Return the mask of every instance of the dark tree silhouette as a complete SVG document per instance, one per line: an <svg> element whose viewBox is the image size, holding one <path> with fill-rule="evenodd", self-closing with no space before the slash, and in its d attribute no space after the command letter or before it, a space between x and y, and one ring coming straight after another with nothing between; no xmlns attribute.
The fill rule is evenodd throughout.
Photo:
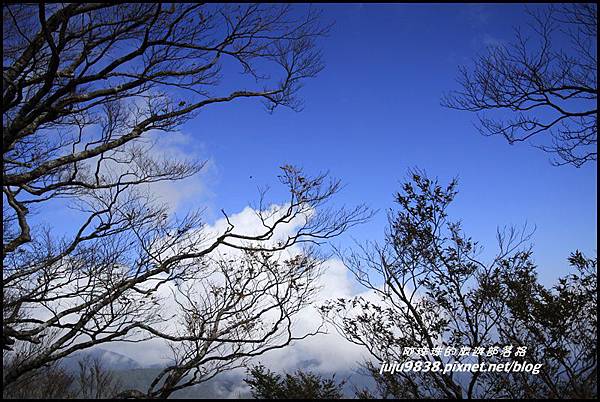
<svg viewBox="0 0 600 402"><path fill-rule="evenodd" d="M113 397L119 393L123 387L122 383L115 373L107 369L99 358L94 358L87 356L78 361L78 366L75 375L75 379L72 391L78 399L108 399Z"/></svg>
<svg viewBox="0 0 600 402"><path fill-rule="evenodd" d="M529 28L531 35L525 30L517 30L515 42L488 47L487 52L474 60L472 68L462 67L458 83L461 89L449 93L442 100L443 105L455 109L477 112L480 132L486 135L501 135L511 144L530 140L537 147L556 156L552 162L557 165L571 164L578 167L590 161L597 161L597 8L593 3L552 6L542 12L530 12L532 22ZM546 139L535 140L545 134Z"/></svg>
<svg viewBox="0 0 600 402"><path fill-rule="evenodd" d="M3 399L27 399L31 398L40 399L61 399L74 398L75 394L71 388L74 383L74 374L68 372L56 362L41 368L34 372L30 372L23 376L17 381L3 388ZM3 369L10 369L16 362L9 365L3 365Z"/></svg>
<svg viewBox="0 0 600 402"><path fill-rule="evenodd" d="M259 98L270 111L279 106L301 108L297 94L304 80L315 76L323 67L315 40L327 32L312 9L301 15L288 6L272 5L61 3L3 4L3 346L7 362L24 343L44 346L3 371L4 387L79 350L114 341L140 342L158 337L169 343L173 352L173 363L164 369L148 389L129 394L166 398L175 390L207 380L221 371L239 366L249 358L309 335L292 332L293 316L310 301L321 258L311 247L366 219L366 209L331 209L326 204L339 189L339 182L321 175L310 177L290 166L283 166L280 179L290 195L280 208L271 207L263 193L255 213L261 229L251 234L240 232L224 213L228 224L220 233L204 233L200 212L191 212L182 219L168 215L168 207L155 200L150 183L183 179L199 172L204 162L172 160L152 150L155 143L206 107L245 98ZM79 226L69 234L48 226L47 221L56 205L66 205L79 211ZM155 296L165 287L173 291L170 298ZM293 230L285 238L279 235L292 224ZM176 305L176 317L164 309Z"/></svg>
<svg viewBox="0 0 600 402"><path fill-rule="evenodd" d="M345 382L336 383L335 379L335 375L331 378L325 378L317 374L300 370L296 370L293 374L286 373L282 376L273 372L261 365L257 365L248 369L247 376L244 380L251 388L251 393L254 398L259 399L344 399L343 386Z"/></svg>
<svg viewBox="0 0 600 402"><path fill-rule="evenodd" d="M61 361L54 361L36 370L30 371L23 375L16 381L9 384L3 388L3 398L12 399L23 399L27 398L44 399L102 399L111 398L121 390L122 384L114 373L107 369L99 359L86 356L79 359L75 368L66 367ZM4 351L3 370L12 370L14 365L18 365L28 360L33 355L39 354L40 350L47 346L43 343L38 344L30 343L19 343L12 356L7 358L7 352Z"/></svg>
<svg viewBox="0 0 600 402"><path fill-rule="evenodd" d="M447 210L456 193L456 180L445 186L415 170L396 198L400 210L389 213L389 223L384 244L366 244L360 251L341 256L358 281L372 293L372 297L331 300L321 308L322 313L346 339L367 349L373 358L364 365L378 385L375 396L401 398L569 398L574 397L589 398L597 396L597 262L576 251L569 260L576 272L563 278L550 290L538 282L530 248L526 246L531 233L509 229L498 232L499 251L489 264L478 257L481 249L475 241L464 234L459 223L448 219ZM460 373L442 369L455 363L503 363L511 360L541 364L539 373L467 371ZM409 361L418 362L424 369L395 372L380 371L382 363L402 363ZM498 346L503 354L505 345L511 347L506 356L487 352ZM428 348L424 353L405 354L408 348ZM518 347L526 347L526 356L514 355ZM373 392L363 391L361 397L373 396Z"/></svg>

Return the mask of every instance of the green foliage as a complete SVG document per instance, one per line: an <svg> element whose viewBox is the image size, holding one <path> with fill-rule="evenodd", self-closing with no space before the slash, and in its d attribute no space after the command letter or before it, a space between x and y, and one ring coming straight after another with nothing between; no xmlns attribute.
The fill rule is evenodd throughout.
<svg viewBox="0 0 600 402"><path fill-rule="evenodd" d="M448 209L456 194L456 179L444 186L419 171L411 171L409 178L395 198L399 208L388 215L389 224L384 244L370 243L347 255L340 256L360 283L371 292L373 297L331 300L321 307L321 313L347 339L366 348L374 359L364 365L377 384L376 390L359 392L360 397L429 398L546 398L593 397L597 395L597 260L588 258L577 250L568 260L576 272L559 279L550 289L539 282L530 244L531 232L511 228L498 231L498 252L489 263L481 259L481 248L476 241L464 234L460 222L449 220ZM514 358L542 365L539 374L517 373L464 372L459 378L454 373L414 371L379 374L380 363L401 363L411 360L441 364L473 362L469 354L440 357L432 354L415 357L404 354L406 348L486 348L507 346L527 346L526 357L479 356L475 362L502 363Z"/></svg>
<svg viewBox="0 0 600 402"><path fill-rule="evenodd" d="M292 374L288 373L281 375L274 373L262 365L258 365L248 369L248 377L244 380L251 388L252 396L257 399L341 399L344 397L342 389L345 382L337 383L335 380L335 375L330 378L325 378L315 373L298 370Z"/></svg>
<svg viewBox="0 0 600 402"><path fill-rule="evenodd" d="M543 371L539 377L523 378L509 378L499 383L505 387L519 386L530 391L527 397L593 398L597 396L597 259L586 258L580 251L576 251L567 259L575 272L560 278L553 287L547 288L538 283L534 266L504 274L504 294L508 311L498 326L500 333L507 339L514 340L528 346L528 354L532 360L543 362Z"/></svg>

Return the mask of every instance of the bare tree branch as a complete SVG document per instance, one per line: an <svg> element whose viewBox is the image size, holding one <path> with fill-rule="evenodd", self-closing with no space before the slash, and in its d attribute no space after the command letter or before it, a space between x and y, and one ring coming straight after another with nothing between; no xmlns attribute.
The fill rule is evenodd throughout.
<svg viewBox="0 0 600 402"><path fill-rule="evenodd" d="M547 7L545 11L529 12L532 22L529 29L532 33L529 37L520 28L516 32L516 39L512 44L489 47L486 54L477 57L472 68L461 67L458 83L461 88L444 96L442 103L445 107L477 113L480 132L486 135L501 135L511 144L530 140L537 148L555 155L553 162L556 166L568 164L578 167L588 162L597 160L597 5L586 3ZM546 132L547 138L532 142Z"/></svg>
<svg viewBox="0 0 600 402"><path fill-rule="evenodd" d="M123 396L167 397L176 390L202 382L249 359L320 331L296 334L293 316L312 301L322 258L312 247L368 219L371 214L363 205L355 209L333 208L327 204L341 186L323 174L311 178L292 166L283 166L280 179L290 198L278 205L262 196L255 211L260 231L246 234L225 213L226 227L217 233L208 232L198 211L179 219L154 197L150 183L182 180L200 172L205 162L172 160L158 150L161 139L210 105L246 98L260 99L270 111L281 105L299 110L298 92L304 80L315 76L324 67L315 41L327 32L313 8L303 15L287 5L154 4L150 3L112 4L4 4L3 8L3 287L3 348L8 362L23 346L38 345L37 351L4 368L3 386L10 386L76 352L115 341L136 343L160 337L173 350L173 360L146 390L125 390ZM44 225L56 204L75 209L74 231L58 235L59 230ZM220 85L237 66L246 80L236 89ZM102 375L92 380L103 384Z"/></svg>

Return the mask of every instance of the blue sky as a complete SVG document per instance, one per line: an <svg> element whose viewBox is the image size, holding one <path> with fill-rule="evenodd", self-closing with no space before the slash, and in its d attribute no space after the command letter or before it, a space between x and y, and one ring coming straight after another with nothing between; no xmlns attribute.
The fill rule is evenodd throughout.
<svg viewBox="0 0 600 402"><path fill-rule="evenodd" d="M276 191L278 167L286 163L302 166L309 174L327 170L347 185L336 199L337 205L355 205L363 202L381 211L372 221L354 229L338 242L346 243L350 236L360 239L381 239L386 222L385 210L393 206L393 196L409 167L420 167L444 182L455 176L460 177L459 194L452 209L453 218L462 219L465 230L491 252L495 249L495 234L497 226L530 224L537 227L534 239L535 258L545 279L566 272L566 256L577 248L595 255L597 232L596 163L580 168L550 166L548 155L525 144L510 146L503 139L484 137L474 129L475 115L440 107L440 98L445 91L454 89L459 65L465 64L488 44L512 40L514 27L527 21L524 5L515 4L492 5L462 4L445 5L397 4L366 5L354 4L322 4L323 20L336 22L330 34L320 42L326 67L318 77L307 82L301 93L305 105L301 113L279 108L271 116L258 101L246 100L204 109L199 116L182 127L182 133L194 139L188 146L211 160L211 168L202 178L206 190L203 195L180 205L180 209L208 205L208 219L216 219L220 208L230 213L237 212L257 198L257 186L269 185ZM273 192L274 201L282 201L281 192Z"/></svg>
<svg viewBox="0 0 600 402"><path fill-rule="evenodd" d="M180 128L180 134L160 133L162 143L154 152L167 157L193 157L208 160L205 172L179 183L161 183L155 188L180 215L192 209L205 209L206 222L211 225L222 216L219 211L223 209L230 215L238 214L258 198L258 187L272 186L271 202L285 203L285 189L277 183L280 165L291 164L304 168L309 175L327 171L346 185L333 201L336 206L353 206L363 203L380 212L374 218L333 241L340 246L352 246L351 240L382 240L387 221L386 214L409 168L421 168L445 184L453 177L459 177L459 193L450 211L451 218L462 221L465 232L485 247L484 257L490 257L496 249L496 229L507 225L538 227L532 241L542 280L547 285L568 271L566 259L575 248L595 256L597 239L597 205L596 162L580 168L551 166L548 155L526 144L508 145L504 139L484 137L475 130L473 114L443 108L439 103L443 93L457 88L455 81L459 65L466 64L487 45L512 41L515 27L528 21L523 4L485 5L463 4L442 5L400 4L365 5L355 4L325 4L316 6L323 9L323 22L336 22L329 36L319 41L326 67L315 79L307 81L300 94L305 106L301 113L282 108L269 115L259 101L245 99L206 108ZM270 362L290 365L315 358L328 369L351 366L363 351L335 336L317 337L270 354ZM327 260L322 298L352 296L359 292L343 265L337 260ZM37 220L65 232L78 228L74 213L66 208L63 199L46 203ZM151 364L167 349L162 341L136 344L110 344L111 349ZM220 93L245 85L243 77L226 69ZM300 322L313 325L318 314L308 309Z"/></svg>
<svg viewBox="0 0 600 402"><path fill-rule="evenodd" d="M300 94L305 106L300 113L282 107L270 115L259 101L243 99L231 103L212 105L181 127L180 134L169 134L171 148L179 154L209 160L206 170L193 180L163 188L180 213L206 207L206 219L209 224L222 217L221 207L229 214L238 213L258 198L258 186L271 186L272 202L285 202L284 188L276 182L280 165L291 164L302 167L309 175L327 171L346 185L334 200L336 206L354 206L363 202L380 212L369 222L354 228L333 243L349 247L352 240L382 240L387 221L386 211L394 206L393 197L410 168L419 167L444 183L456 176L459 180L459 193L451 209L451 218L462 220L465 231L485 247L485 258L496 250L496 228L508 225L522 226L526 223L537 228L533 238L535 257L544 282L550 284L556 276L569 272L566 259L575 248L595 256L597 239L597 203L596 162L580 168L551 166L548 155L526 144L508 145L503 138L481 136L474 127L475 115L442 107L439 102L444 92L457 88L455 81L459 65L466 64L489 44L512 41L515 27L528 22L525 6L518 4L379 4L320 4L323 22L335 22L329 36L319 41L326 67L317 77L306 82ZM56 208L50 220L58 231L74 223L66 209ZM226 77L219 90L238 89L244 78L235 73ZM299 5L299 13L308 5Z"/></svg>

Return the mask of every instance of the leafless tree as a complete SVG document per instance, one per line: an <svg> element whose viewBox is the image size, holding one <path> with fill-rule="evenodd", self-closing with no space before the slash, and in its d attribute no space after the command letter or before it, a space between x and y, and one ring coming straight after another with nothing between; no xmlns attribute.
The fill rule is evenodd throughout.
<svg viewBox="0 0 600 402"><path fill-rule="evenodd" d="M16 382L8 386L3 389L3 399L27 399L31 398L40 399L69 399L75 397L75 393L70 390L74 382L74 378L73 374L68 372L57 363L54 363L43 367L22 377ZM5 369L11 366L4 366Z"/></svg>
<svg viewBox="0 0 600 402"><path fill-rule="evenodd" d="M93 358L90 356L86 356L79 360L77 370L75 374L74 388L73 392L78 399L108 399L113 397L119 393L123 387L121 381L117 378L115 374L105 367L104 363L98 358Z"/></svg>
<svg viewBox="0 0 600 402"><path fill-rule="evenodd" d="M20 377L14 382L3 387L3 398L8 399L43 398L50 399L74 397L74 392L70 391L74 381L74 375L60 365L60 363L55 361L47 364L35 370L30 371ZM23 342L16 345L11 352L3 350L3 372L9 372L23 362L28 360L38 355L43 349L47 345L47 341L36 343L29 343Z"/></svg>
<svg viewBox="0 0 600 402"><path fill-rule="evenodd" d="M68 367L61 361L54 361L38 369L27 372L16 381L3 388L3 398L68 399L76 398L97 399L105 399L113 397L122 389L122 385L113 372L106 368L99 358L94 358L90 356L82 356L76 362L76 367ZM9 371L20 364L43 352L55 336L59 335L60 331L53 329L42 343L34 343L22 342L17 345L16 350L9 352L4 350L3 357L3 370Z"/></svg>
<svg viewBox="0 0 600 402"><path fill-rule="evenodd" d="M571 164L578 167L590 161L597 160L597 5L590 3L554 6L550 6L544 11L529 12L532 22L529 27L530 35L525 30L517 29L515 43L490 46L486 53L476 58L472 68L462 67L458 81L461 90L451 92L443 98L442 105L455 109L477 112L480 132L486 135L502 135L510 144L531 140L545 134L547 138L533 143L536 147L554 154L553 163L557 165Z"/></svg>
<svg viewBox="0 0 600 402"><path fill-rule="evenodd" d="M191 212L183 218L170 216L168 206L157 201L150 186L154 182L179 180L200 172L203 162L171 160L153 149L157 141L210 105L245 98L260 98L270 111L279 105L299 109L297 94L303 80L314 76L323 68L315 40L326 32L313 9L302 15L289 6L244 5L71 3L3 5L3 346L8 356L23 343L44 345L41 351L4 371L3 385L11 385L27 374L81 350L112 341L141 342L158 336L171 344L175 360L148 389L130 394L165 397L180 387L198 383L248 358L307 335L292 332L293 315L310 300L319 266L319 255L308 248L336 235L369 217L366 208L332 209L326 204L341 186L323 175L309 177L291 166L282 166L281 182L289 190L288 202L273 209L263 193L256 211L262 230L251 234L239 232L224 212L228 225L220 233L205 233L200 212ZM64 234L45 223L55 205L74 207L81 222L73 232ZM239 67L247 79L241 88L225 91L222 82ZM182 325L174 330L164 324L179 319ZM281 231L293 223L292 233L280 238ZM48 343L43 340L51 331L59 331ZM157 296L164 288L171 290L171 296ZM179 306L176 312L169 310L170 302Z"/></svg>
<svg viewBox="0 0 600 402"><path fill-rule="evenodd" d="M487 264L481 257L481 247L463 232L460 223L449 220L448 208L456 193L456 180L445 186L415 170L395 198L400 208L389 213L389 224L384 244L367 244L359 251L339 255L370 296L331 300L320 308L322 313L346 339L365 348L373 358L363 365L377 383L376 396L386 398L592 398L597 395L597 295L597 264L595 259L587 259L580 253L574 253L570 261L577 271L561 280L550 290L539 283L528 240L532 233L526 230L505 229L498 232L499 253ZM464 370L460 372L444 371L445 366L456 364L506 363L512 360L541 364L539 373L524 372L506 373ZM422 370L400 370L394 373L380 372L381 364L411 362L421 364ZM525 356L515 355L517 347L527 347ZM374 396L369 391L358 394L364 397ZM511 346L507 356L503 356L505 346ZM497 347L497 353L488 354L489 349Z"/></svg>

